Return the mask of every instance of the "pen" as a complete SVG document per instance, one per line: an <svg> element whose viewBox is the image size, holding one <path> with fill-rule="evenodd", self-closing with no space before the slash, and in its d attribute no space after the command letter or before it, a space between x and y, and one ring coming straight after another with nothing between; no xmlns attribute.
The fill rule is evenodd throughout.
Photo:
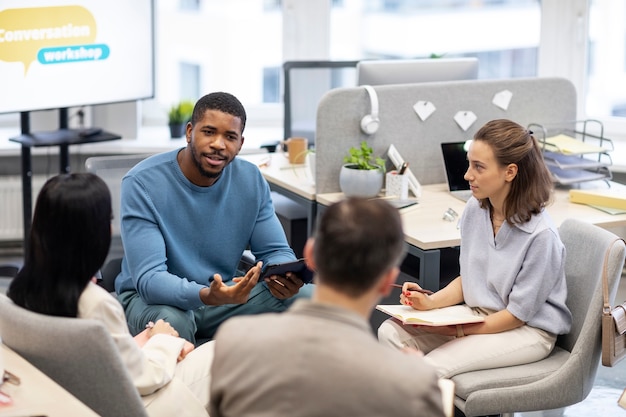
<svg viewBox="0 0 626 417"><path fill-rule="evenodd" d="M433 291L432 291L425 289L420 288L418 289L410 289L410 291L413 291L423 293L428 295L433 294ZM390 285L393 287L398 288L402 288L403 286L404 285L396 284L395 283Z"/></svg>
<svg viewBox="0 0 626 417"><path fill-rule="evenodd" d="M273 279L274 282L284 287L286 286L283 284L283 283L276 279Z"/></svg>
<svg viewBox="0 0 626 417"><path fill-rule="evenodd" d="M408 167L408 162L405 161L401 166L400 171L399 169L398 175L403 175Z"/></svg>

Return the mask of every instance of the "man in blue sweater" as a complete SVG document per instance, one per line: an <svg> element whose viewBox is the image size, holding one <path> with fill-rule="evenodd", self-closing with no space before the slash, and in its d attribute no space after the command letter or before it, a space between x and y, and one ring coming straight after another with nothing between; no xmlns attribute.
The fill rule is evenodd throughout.
<svg viewBox="0 0 626 417"><path fill-rule="evenodd" d="M246 113L238 99L227 93L219 92L206 95L196 102L191 121L186 126L187 147L150 157L131 169L122 181L121 198L121 234L125 253L121 272L114 283L118 298L124 308L131 333L138 334L150 323L164 318L186 339L194 343L212 338L219 325L230 316L284 311L297 297L310 297L312 285L306 285L295 275L275 276L263 283L259 279L262 265L293 261L295 257L273 208L268 185L254 164L235 158L243 144ZM248 246L259 262L242 277L234 277L242 254Z"/></svg>

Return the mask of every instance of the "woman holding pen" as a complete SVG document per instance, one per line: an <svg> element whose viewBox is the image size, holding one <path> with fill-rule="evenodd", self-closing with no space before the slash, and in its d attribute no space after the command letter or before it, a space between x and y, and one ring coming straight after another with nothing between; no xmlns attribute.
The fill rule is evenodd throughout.
<svg viewBox="0 0 626 417"><path fill-rule="evenodd" d="M476 133L468 151L469 167L465 175L473 194L466 206L459 223L461 235L460 275L444 288L430 295L421 292L415 283L404 282L400 302L417 310L427 310L461 304L462 308L484 317L481 323L436 327L404 325L394 319L386 320L377 331L380 342L400 348L410 347L423 351L426 359L436 367L440 376L447 377L470 371L530 363L546 357L553 349L557 336L568 332L571 325L571 314L565 304L566 290L564 269L565 251L555 226L544 208L551 198L552 182L537 142L530 132L512 121L501 119L488 122Z"/></svg>

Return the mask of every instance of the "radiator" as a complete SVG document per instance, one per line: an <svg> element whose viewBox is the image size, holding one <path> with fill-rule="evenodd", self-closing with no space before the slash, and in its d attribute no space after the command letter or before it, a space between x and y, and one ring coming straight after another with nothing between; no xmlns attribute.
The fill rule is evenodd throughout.
<svg viewBox="0 0 626 417"><path fill-rule="evenodd" d="M23 214L22 191L22 183L21 176L0 176L0 241L16 241L23 240ZM36 198L41 188L47 179L45 176L34 176L32 182L33 199L32 204L34 209Z"/></svg>

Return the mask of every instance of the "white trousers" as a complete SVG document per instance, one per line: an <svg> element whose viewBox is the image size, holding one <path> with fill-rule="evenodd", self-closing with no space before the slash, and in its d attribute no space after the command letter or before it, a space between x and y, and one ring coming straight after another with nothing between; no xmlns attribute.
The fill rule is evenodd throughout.
<svg viewBox="0 0 626 417"><path fill-rule="evenodd" d="M147 412L150 417L207 417L208 413L210 397L210 384L211 376L210 372L214 354L214 341L209 341L196 348L177 364L174 377L167 385L150 395L142 397Z"/></svg>
<svg viewBox="0 0 626 417"><path fill-rule="evenodd" d="M425 359L435 367L440 377L449 378L458 374L476 370L498 368L534 362L547 357L554 347L556 336L543 330L526 325L504 332L492 334L481 334L471 335L459 338L431 333L423 330L421 326L405 325L395 319L389 319L382 323L378 330L378 338L381 343L401 349L408 347L422 351L425 355ZM468 305L464 307L486 317L490 312L483 309L471 309Z"/></svg>

